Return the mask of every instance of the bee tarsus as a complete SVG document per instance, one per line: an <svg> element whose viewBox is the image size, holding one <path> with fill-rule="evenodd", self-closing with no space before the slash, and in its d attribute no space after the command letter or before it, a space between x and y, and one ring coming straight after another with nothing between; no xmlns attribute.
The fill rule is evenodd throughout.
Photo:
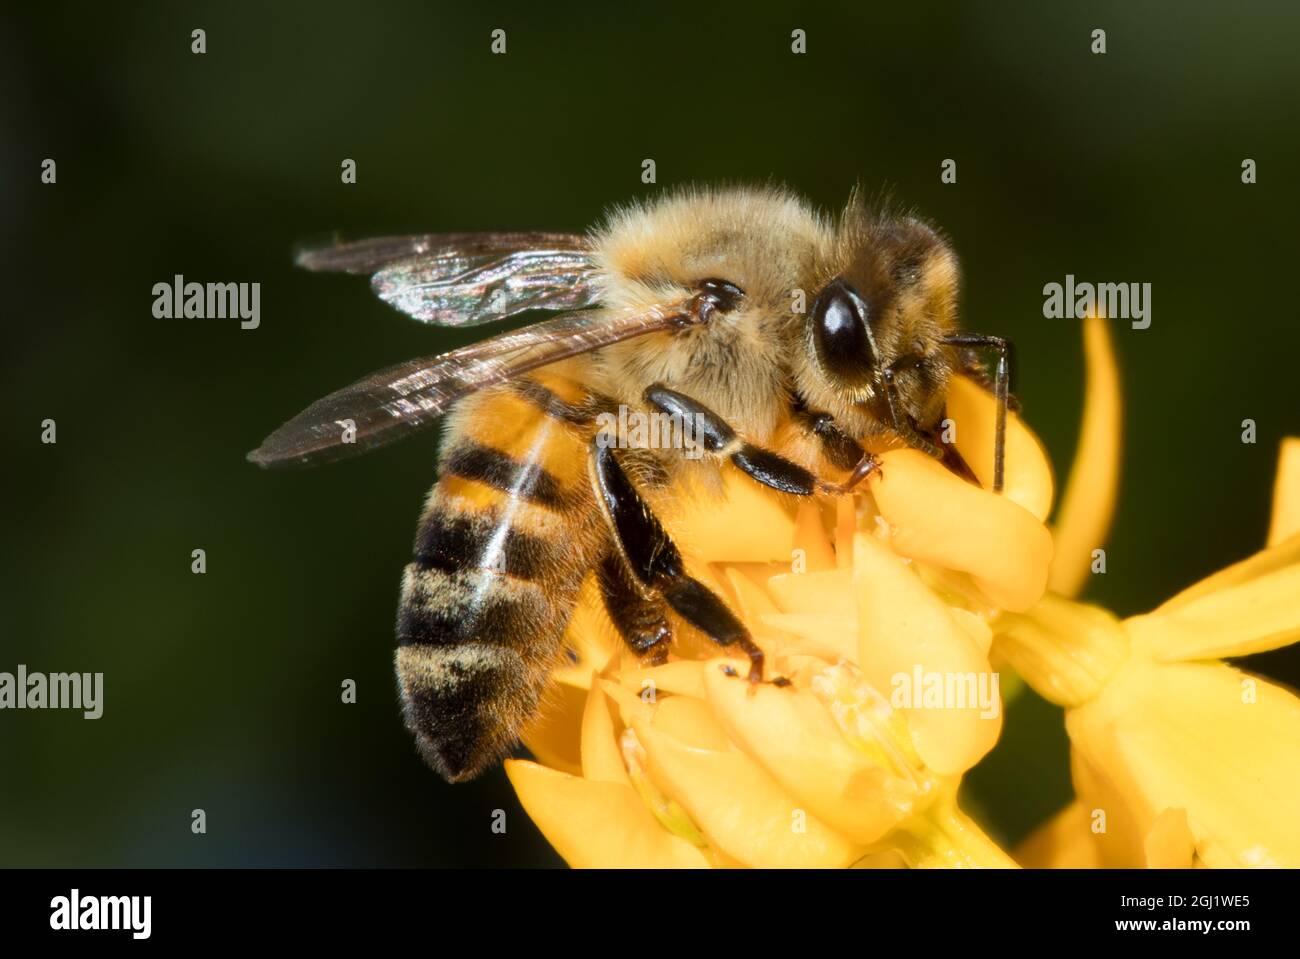
<svg viewBox="0 0 1300 959"><path fill-rule="evenodd" d="M845 495L852 492L869 476L873 474L879 477L883 477L883 471L879 458L871 453L865 453L850 474L843 482L835 483L819 482L819 491L827 495Z"/></svg>

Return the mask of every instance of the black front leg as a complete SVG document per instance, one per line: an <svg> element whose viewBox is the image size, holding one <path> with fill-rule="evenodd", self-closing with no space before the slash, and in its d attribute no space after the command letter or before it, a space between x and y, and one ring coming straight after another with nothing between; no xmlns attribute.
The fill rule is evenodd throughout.
<svg viewBox="0 0 1300 959"><path fill-rule="evenodd" d="M840 484L826 483L818 479L812 472L775 452L744 441L724 419L698 401L684 394L656 384L645 390L644 399L647 404L668 415L691 421L707 452L728 459L741 470L759 483L782 492L805 496L821 493L836 495L849 492L868 475L879 467L874 455L863 453L847 482Z"/></svg>
<svg viewBox="0 0 1300 959"><path fill-rule="evenodd" d="M890 419L890 427L908 446L921 451L935 458L942 458L943 452L936 444L919 432L907 411L902 408L897 382L898 374L918 366L924 362L924 357L918 354L905 354L883 369L882 375L884 395Z"/></svg>
<svg viewBox="0 0 1300 959"><path fill-rule="evenodd" d="M640 496L619 464L612 450L597 438L591 446L589 469L596 497L609 524L618 553L634 582L643 594L660 596L685 620L702 631L720 646L740 648L750 660L749 680L756 683L762 680L764 653L752 640L746 628L719 597L686 573L681 555L647 504Z"/></svg>

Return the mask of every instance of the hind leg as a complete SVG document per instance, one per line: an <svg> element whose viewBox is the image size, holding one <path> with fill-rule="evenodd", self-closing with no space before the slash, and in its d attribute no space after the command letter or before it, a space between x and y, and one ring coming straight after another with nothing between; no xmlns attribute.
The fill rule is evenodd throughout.
<svg viewBox="0 0 1300 959"><path fill-rule="evenodd" d="M701 583L687 574L681 555L645 501L636 490L609 447L593 440L589 456L589 469L596 498L611 531L616 548L615 558L621 563L631 585L643 601L661 599L683 618L723 647L736 647L750 659L749 677L750 682L762 681L764 656L745 627L720 598Z"/></svg>
<svg viewBox="0 0 1300 959"><path fill-rule="evenodd" d="M673 636L662 598L641 589L618 552L612 552L597 568L597 578L606 610L612 623L629 647L651 665L662 665L666 660Z"/></svg>

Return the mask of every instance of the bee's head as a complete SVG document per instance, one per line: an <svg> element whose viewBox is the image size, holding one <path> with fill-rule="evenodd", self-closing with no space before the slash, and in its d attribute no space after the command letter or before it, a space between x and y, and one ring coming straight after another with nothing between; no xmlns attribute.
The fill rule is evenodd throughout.
<svg viewBox="0 0 1300 959"><path fill-rule="evenodd" d="M941 340L955 328L958 273L955 255L937 232L917 219L874 218L852 206L841 226L836 255L819 284L806 315L805 334L808 372L817 383L812 392L835 398L837 406L863 408L875 418L889 423L888 391L894 391L896 402L920 428L929 428L942 410L944 389L951 366L951 351Z"/></svg>

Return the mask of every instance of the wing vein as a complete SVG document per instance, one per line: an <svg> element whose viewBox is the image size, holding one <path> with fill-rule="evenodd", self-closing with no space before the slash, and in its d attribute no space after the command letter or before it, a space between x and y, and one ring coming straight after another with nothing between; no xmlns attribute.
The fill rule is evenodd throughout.
<svg viewBox="0 0 1300 959"><path fill-rule="evenodd" d="M362 453L402 438L428 426L463 397L547 365L635 337L677 329L696 320L689 299L643 309L621 310L591 310L569 313L433 357L407 361L372 374L317 401L270 435L248 458L262 467L312 465Z"/></svg>

